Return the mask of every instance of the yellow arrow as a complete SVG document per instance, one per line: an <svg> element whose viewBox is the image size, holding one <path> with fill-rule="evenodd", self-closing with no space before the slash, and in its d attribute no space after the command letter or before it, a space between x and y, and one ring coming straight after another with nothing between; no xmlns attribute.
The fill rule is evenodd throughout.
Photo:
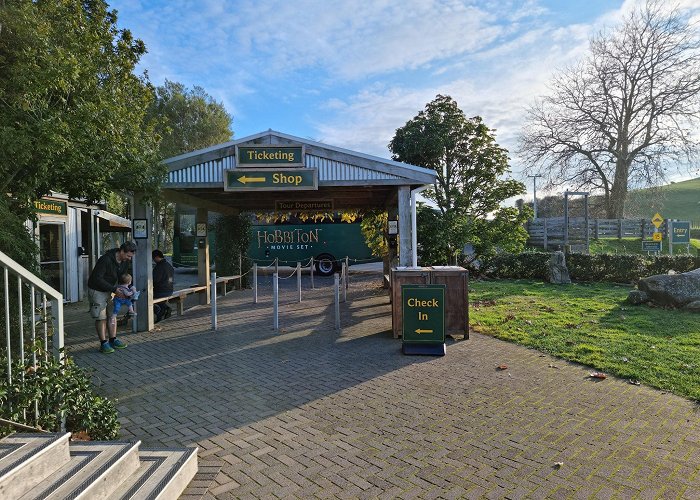
<svg viewBox="0 0 700 500"><path fill-rule="evenodd" d="M244 176L238 178L239 182L243 183L258 182L265 182L267 178L263 177L248 177Z"/></svg>
<svg viewBox="0 0 700 500"><path fill-rule="evenodd" d="M414 331L418 334L429 333L433 333L433 330L418 329Z"/></svg>

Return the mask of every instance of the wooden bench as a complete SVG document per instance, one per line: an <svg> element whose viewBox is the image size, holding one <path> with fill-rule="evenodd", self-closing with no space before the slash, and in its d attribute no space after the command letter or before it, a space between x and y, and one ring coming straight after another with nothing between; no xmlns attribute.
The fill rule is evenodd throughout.
<svg viewBox="0 0 700 500"><path fill-rule="evenodd" d="M228 282L234 281L236 280L241 280L242 276L240 275L232 275L234 276L217 277L216 280L217 290L219 290L219 285L223 284L221 292L221 295L225 296L227 293L227 286ZM241 286L241 282L239 281L239 287Z"/></svg>
<svg viewBox="0 0 700 500"><path fill-rule="evenodd" d="M208 288L204 285L199 285L174 291L172 295L155 299L153 299L153 304L156 304L166 302L173 301L177 303L177 315L184 315L184 303L187 296L192 294L199 293L206 290Z"/></svg>

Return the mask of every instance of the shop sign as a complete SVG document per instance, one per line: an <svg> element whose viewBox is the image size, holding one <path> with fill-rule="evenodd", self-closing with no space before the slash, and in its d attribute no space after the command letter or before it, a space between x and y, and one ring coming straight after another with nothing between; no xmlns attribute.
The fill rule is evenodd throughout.
<svg viewBox="0 0 700 500"><path fill-rule="evenodd" d="M282 169L276 168L254 169L244 168L246 169L234 169L225 171L224 191L239 191L314 190L318 190L318 170L309 168Z"/></svg>

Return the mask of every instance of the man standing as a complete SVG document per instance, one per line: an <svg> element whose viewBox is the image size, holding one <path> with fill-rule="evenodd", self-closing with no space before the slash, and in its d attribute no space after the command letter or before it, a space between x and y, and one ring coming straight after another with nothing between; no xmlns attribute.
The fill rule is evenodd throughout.
<svg viewBox="0 0 700 500"><path fill-rule="evenodd" d="M113 353L115 348L122 349L127 347L127 343L117 339L116 331L117 327L116 318L110 319L109 324L107 318L111 316L113 304L111 298L112 293L117 293L119 276L128 272L129 263L137 250L135 242L127 241L118 248L107 251L97 262L88 279L88 295L90 303L90 312L95 321L95 326L100 342L100 352L105 353ZM106 338L109 332L109 339Z"/></svg>
<svg viewBox="0 0 700 500"><path fill-rule="evenodd" d="M152 250L152 258L155 263L152 276L153 280L153 298L156 299L170 296L173 294L174 282L174 268L165 258L163 253L158 249ZM171 309L166 301L154 305L154 314L156 323L169 317L171 313Z"/></svg>

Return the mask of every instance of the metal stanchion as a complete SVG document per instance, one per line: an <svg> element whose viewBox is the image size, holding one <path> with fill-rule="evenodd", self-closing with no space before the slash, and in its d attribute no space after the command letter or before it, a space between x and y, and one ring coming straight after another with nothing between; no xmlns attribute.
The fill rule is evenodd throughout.
<svg viewBox="0 0 700 500"><path fill-rule="evenodd" d="M212 272L211 275L211 322L212 330L217 330L217 293L216 276L216 272Z"/></svg>
<svg viewBox="0 0 700 500"><path fill-rule="evenodd" d="M347 288L346 284L347 278L347 267L345 263L342 263L341 268L342 285L343 295L343 302L347 302Z"/></svg>
<svg viewBox="0 0 700 500"><path fill-rule="evenodd" d="M258 291L257 284L258 286L257 271L257 263L253 262L253 296L254 300L253 301L254 303L258 303Z"/></svg>
<svg viewBox="0 0 700 500"><path fill-rule="evenodd" d="M345 261L346 276L345 277L345 288L348 288L349 284L349 256L346 256Z"/></svg>
<svg viewBox="0 0 700 500"><path fill-rule="evenodd" d="M340 319L339 296L339 276L336 272L334 275L334 299L335 321L335 329L339 334L340 330Z"/></svg>
<svg viewBox="0 0 700 500"><path fill-rule="evenodd" d="M279 266L279 261L277 256L275 259L275 274L279 274L278 268Z"/></svg>
<svg viewBox="0 0 700 500"><path fill-rule="evenodd" d="M278 296L279 296L278 289L278 274L275 272L273 275L273 326L274 330L279 330L279 321Z"/></svg>
<svg viewBox="0 0 700 500"><path fill-rule="evenodd" d="M313 255L310 259L310 268L311 284L311 288L312 290L315 289L314 284L314 260Z"/></svg>
<svg viewBox="0 0 700 500"><path fill-rule="evenodd" d="M297 275L298 299L298 302L301 303L302 301L302 284L301 267L301 263L297 261L297 267L296 271Z"/></svg>
<svg viewBox="0 0 700 500"><path fill-rule="evenodd" d="M243 271L242 270L242 255L243 254L239 253L239 264L238 269L239 273L238 286L238 290L242 290L243 289L242 284Z"/></svg>

